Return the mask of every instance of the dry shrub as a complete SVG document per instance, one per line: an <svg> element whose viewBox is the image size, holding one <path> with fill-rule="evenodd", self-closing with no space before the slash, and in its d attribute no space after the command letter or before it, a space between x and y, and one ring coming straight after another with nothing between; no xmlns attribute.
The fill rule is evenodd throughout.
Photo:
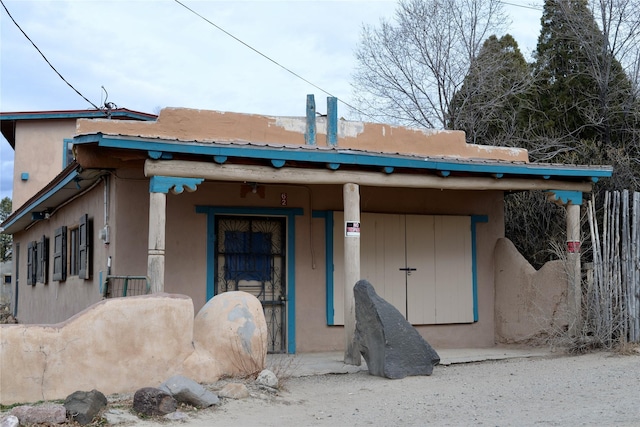
<svg viewBox="0 0 640 427"><path fill-rule="evenodd" d="M613 350L616 354L623 356L627 356L640 355L640 343L631 343L625 340L621 340L616 345Z"/></svg>
<svg viewBox="0 0 640 427"><path fill-rule="evenodd" d="M233 376L238 378L255 380L257 378L261 371L265 369L266 347L263 343L264 338L262 334L260 336L260 344L258 350L249 352L244 349L239 338L237 337L231 340L231 362L235 370L235 374Z"/></svg>
<svg viewBox="0 0 640 427"><path fill-rule="evenodd" d="M271 370L275 374L278 379L278 389L284 389L287 382L292 378L299 367L300 361L295 354L270 354L267 358L267 369Z"/></svg>

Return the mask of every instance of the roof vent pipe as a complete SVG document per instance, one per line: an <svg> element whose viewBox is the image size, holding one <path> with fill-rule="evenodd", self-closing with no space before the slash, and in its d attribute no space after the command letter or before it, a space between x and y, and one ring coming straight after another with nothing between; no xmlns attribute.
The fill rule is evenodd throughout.
<svg viewBox="0 0 640 427"><path fill-rule="evenodd" d="M313 94L307 94L306 111L306 126L305 141L307 145L316 145L316 112L315 99Z"/></svg>
<svg viewBox="0 0 640 427"><path fill-rule="evenodd" d="M338 124L337 101L337 97L327 97L327 131L326 138L327 146L331 147L338 145L337 134Z"/></svg>

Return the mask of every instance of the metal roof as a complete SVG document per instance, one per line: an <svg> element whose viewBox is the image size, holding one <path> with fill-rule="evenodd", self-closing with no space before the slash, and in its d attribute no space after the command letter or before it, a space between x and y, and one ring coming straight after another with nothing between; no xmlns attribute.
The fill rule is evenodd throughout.
<svg viewBox="0 0 640 427"><path fill-rule="evenodd" d="M124 108L117 108L109 110L58 110L46 111L24 112L0 112L0 129L2 134L14 149L15 147L15 126L18 121L29 120L53 120L68 119L91 118L100 118L123 119L148 121L157 120L157 115L135 111Z"/></svg>
<svg viewBox="0 0 640 427"><path fill-rule="evenodd" d="M42 189L9 216L2 225L0 230L9 234L25 229L31 223L37 219L42 219L33 216L45 216L55 214L55 211L79 194L85 192L99 180L104 175L109 172L97 170L84 170L74 161L53 179L47 186Z"/></svg>
<svg viewBox="0 0 640 427"><path fill-rule="evenodd" d="M596 182L599 178L610 177L613 170L611 166L572 165L543 163L527 163L518 161L494 160L471 158L423 156L412 154L349 149L343 149L338 146L331 147L312 145L286 145L274 143L258 143L246 141L230 141L194 140L190 141L162 138L154 138L125 135L107 135L99 133L74 137L74 144L96 143L102 147L147 151L149 156L154 159L170 159L175 154L210 156L219 164L233 158L270 160L274 167L283 167L289 162L301 162L318 163L335 170L345 165L359 167L377 167L389 174L398 169L411 169L421 172L431 172L446 176L453 173L489 175L499 179L508 175L541 178L545 179L558 178Z"/></svg>
<svg viewBox="0 0 640 427"><path fill-rule="evenodd" d="M324 168L335 171L341 168L354 170L377 171L383 175L391 175L398 171L427 175L476 177L487 179L517 178L574 182L595 182L600 178L612 176L612 166L595 166L516 162L514 161L425 156L402 153L392 153L311 145L287 145L275 143L258 143L246 141L190 141L122 135L106 135L98 133L74 137L74 144L96 144L101 147L125 149L145 152L150 159L170 160L175 155L200 160L204 157L212 163L222 164L251 159L264 162L269 167L280 169L286 166L302 168ZM6 233L12 233L25 229L33 220L33 214L41 215L54 214L58 208L87 190L108 172L96 169L84 170L74 161L45 187L11 215L2 225Z"/></svg>

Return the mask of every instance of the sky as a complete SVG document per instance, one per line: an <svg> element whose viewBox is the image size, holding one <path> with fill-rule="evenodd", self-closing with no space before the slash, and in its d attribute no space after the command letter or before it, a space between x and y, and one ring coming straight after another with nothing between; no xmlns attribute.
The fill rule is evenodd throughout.
<svg viewBox="0 0 640 427"><path fill-rule="evenodd" d="M377 25L381 19L392 20L397 1L275 0L179 0L211 22L207 22L173 0L1 0L15 20L62 76L91 103L82 98L56 74L10 19L4 8L0 6L0 112L92 109L108 100L121 108L157 114L164 107L182 107L278 116L305 116L306 94L314 94L318 113L326 112L326 91L351 104L351 77L355 67L354 54L363 25ZM540 27L542 0L511 0L503 4L511 22L508 32L513 35L527 60L535 47ZM13 150L6 140L0 136L0 199L12 196ZM339 102L339 115L350 119L347 106ZM284 67L303 78L296 77Z"/></svg>

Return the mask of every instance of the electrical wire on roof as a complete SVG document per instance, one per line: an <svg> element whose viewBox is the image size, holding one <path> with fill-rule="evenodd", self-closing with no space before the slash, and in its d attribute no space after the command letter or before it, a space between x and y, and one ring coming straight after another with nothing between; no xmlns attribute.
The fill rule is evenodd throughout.
<svg viewBox="0 0 640 427"><path fill-rule="evenodd" d="M105 98L104 101L100 101L102 105L100 109L104 111L109 119L111 118L111 110L119 108L116 104L112 102L108 102L108 93L105 87L101 85L101 87L105 94Z"/></svg>
<svg viewBox="0 0 640 427"><path fill-rule="evenodd" d="M222 32L256 53L294 76L317 89L330 96L335 98L343 104L357 112L374 120L377 121L374 117L358 109L341 99L303 77L255 48L248 44L197 12L186 5L179 0L173 0L178 4Z"/></svg>
<svg viewBox="0 0 640 427"><path fill-rule="evenodd" d="M31 39L15 20L10 13L2 0L0 2L5 10L9 17L15 25L29 41L34 47L42 57L58 76L72 89L85 100L90 104L97 110L101 109L93 103L81 93L70 83L66 80L50 62L38 47Z"/></svg>

